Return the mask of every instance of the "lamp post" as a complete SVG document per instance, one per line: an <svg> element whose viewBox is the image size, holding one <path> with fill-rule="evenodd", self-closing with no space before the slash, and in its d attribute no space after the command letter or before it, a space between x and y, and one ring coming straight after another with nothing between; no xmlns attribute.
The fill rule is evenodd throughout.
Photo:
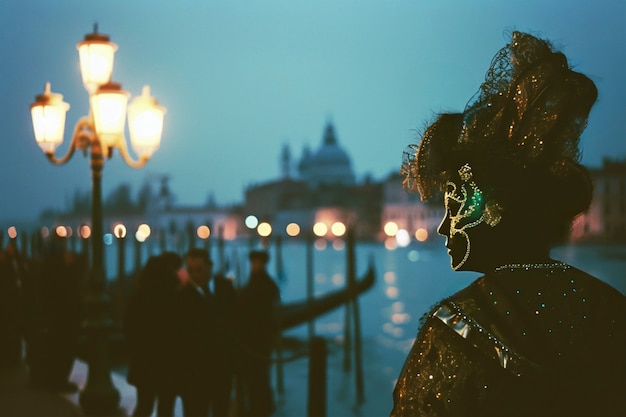
<svg viewBox="0 0 626 417"><path fill-rule="evenodd" d="M106 295L106 276L104 266L102 195L101 181L105 158L110 158L114 149L118 150L126 163L137 169L145 164L160 144L165 111L150 94L149 86L145 86L141 95L127 106L129 94L118 84L111 81L114 54L118 46L109 41L109 36L98 33L95 25L94 32L85 36L84 40L77 44L83 83L89 95L90 106L89 115L83 117L76 123L67 153L58 159L55 155L55 150L63 141L66 114L70 104L63 102L63 96L52 92L47 82L43 94L37 96L31 107L33 126L36 141L52 164L61 165L69 161L77 149L90 154L90 165L92 177L92 209L91 216L92 254L91 277L87 302L88 311L85 329L89 344L87 361L89 366L86 385L80 395L80 403L88 415L107 414L118 408L119 394L112 384L108 359L108 335L112 325L108 299ZM139 160L134 160L128 152L124 131L127 107L131 144Z"/></svg>
<svg viewBox="0 0 626 417"><path fill-rule="evenodd" d="M117 262L117 278L115 284L115 295L114 302L115 316L118 321L123 320L126 303L127 286L125 269L126 263L126 228L124 224L119 223L114 226L114 235L117 239L118 257Z"/></svg>

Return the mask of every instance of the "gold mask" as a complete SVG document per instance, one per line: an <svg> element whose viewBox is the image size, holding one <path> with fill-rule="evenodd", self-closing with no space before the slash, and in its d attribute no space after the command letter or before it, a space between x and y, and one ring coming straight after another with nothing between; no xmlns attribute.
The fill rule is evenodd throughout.
<svg viewBox="0 0 626 417"><path fill-rule="evenodd" d="M501 220L501 208L498 203L493 200L485 202L485 197L483 192L478 186L473 179L472 169L469 164L465 164L458 171L461 182L459 187L453 182L449 180L446 184L446 191L444 197L445 207L450 220L450 237L460 234L466 240L466 252L461 262L452 266L454 270L458 270L468 259L470 252L470 241L467 230L476 226L484 222L492 227L496 226ZM458 210L451 212L452 201L458 203Z"/></svg>

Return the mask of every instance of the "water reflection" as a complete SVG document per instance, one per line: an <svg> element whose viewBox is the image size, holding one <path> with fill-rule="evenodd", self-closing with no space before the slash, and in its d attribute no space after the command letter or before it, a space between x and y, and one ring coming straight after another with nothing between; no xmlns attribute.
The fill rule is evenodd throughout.
<svg viewBox="0 0 626 417"><path fill-rule="evenodd" d="M465 287L480 275L469 272L455 272L451 270L448 256L443 245L421 244L414 243L406 247L398 247L395 239L390 239L392 250L387 250L382 243L358 244L356 250L356 273L359 278L364 275L371 257L376 269L376 284L359 298L365 363L374 364L365 372L382 372L391 386L413 344L422 315L435 303ZM553 250L553 258L563 260L607 282L622 292L626 294L626 245L616 246L569 246ZM334 241L319 238L315 242L313 259L314 294L318 296L346 285L346 252L344 247L334 245ZM284 241L282 248L284 280L280 281L281 299L286 302L306 299L306 244L289 239ZM316 319L315 330L317 334L337 343L343 343L345 308L341 307ZM237 245L227 241L226 257L240 280L248 275L247 251L249 242L242 242ZM117 254L114 246L105 248L109 276L116 271ZM308 326L304 325L285 332L285 336L306 339ZM268 272L278 278L275 247L270 246L270 261ZM217 245L212 245L212 258L218 260ZM130 251L126 259L132 261L133 257Z"/></svg>

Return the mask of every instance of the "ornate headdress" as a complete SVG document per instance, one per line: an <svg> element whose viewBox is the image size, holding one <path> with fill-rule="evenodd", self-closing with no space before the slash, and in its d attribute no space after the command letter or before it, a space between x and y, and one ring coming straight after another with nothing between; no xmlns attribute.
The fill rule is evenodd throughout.
<svg viewBox="0 0 626 417"><path fill-rule="evenodd" d="M419 145L410 145L404 153L402 171L405 176L404 185L407 190L419 191L424 201L443 189L447 181L465 164L471 166L474 181L490 196L502 203L506 210L525 199L536 199L538 205L561 198L565 199L558 214L572 217L587 209L591 194L591 187L586 171L580 164L579 138L586 125L589 112L597 97L597 91L593 82L584 75L570 69L566 58L562 53L553 51L548 42L520 32L513 32L511 42L496 54L478 92L469 101L462 114L443 114L426 131ZM585 188L574 202L564 189Z"/></svg>

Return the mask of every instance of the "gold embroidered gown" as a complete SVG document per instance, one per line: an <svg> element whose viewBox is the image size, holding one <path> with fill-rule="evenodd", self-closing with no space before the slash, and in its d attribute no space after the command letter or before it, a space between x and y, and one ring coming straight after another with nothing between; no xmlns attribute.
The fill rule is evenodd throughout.
<svg viewBox="0 0 626 417"><path fill-rule="evenodd" d="M593 277L564 263L509 265L484 276L453 296L440 302L426 317L397 381L394 393L394 406L390 416L590 416L626 416L626 297L613 288Z"/></svg>

